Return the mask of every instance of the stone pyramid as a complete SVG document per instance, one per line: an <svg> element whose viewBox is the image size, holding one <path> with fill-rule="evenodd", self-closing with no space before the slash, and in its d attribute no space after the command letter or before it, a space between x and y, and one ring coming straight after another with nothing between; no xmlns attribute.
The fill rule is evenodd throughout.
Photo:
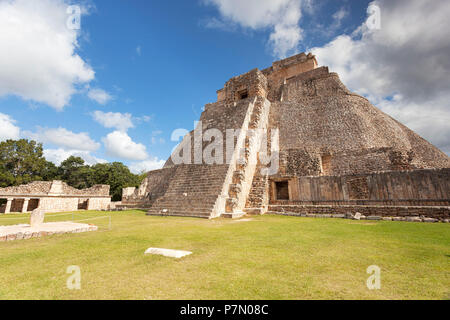
<svg viewBox="0 0 450 320"><path fill-rule="evenodd" d="M122 206L148 208L148 214L201 217L205 218L226 217L238 217L246 213L260 214L266 212L270 201L277 200L277 193L284 193L291 199L293 193L298 191L293 184L283 190L276 190L277 183L300 177L365 175L383 172L397 172L449 168L450 160L448 156L405 126L375 107L365 98L349 91L342 83L336 73L330 73L327 67L318 67L316 59L312 54L301 54L273 63L271 67L263 70L254 69L247 73L230 79L218 93L218 101L206 105L196 129L186 136L162 169L149 172L141 187L124 189ZM225 142L212 148L218 136L222 136ZM264 138L254 132L267 132ZM234 134L228 136L230 129L234 130ZM260 160L262 154L266 156L264 161ZM212 163L208 157L217 160ZM277 188L284 188L280 183ZM446 185L444 193L448 192Z"/></svg>

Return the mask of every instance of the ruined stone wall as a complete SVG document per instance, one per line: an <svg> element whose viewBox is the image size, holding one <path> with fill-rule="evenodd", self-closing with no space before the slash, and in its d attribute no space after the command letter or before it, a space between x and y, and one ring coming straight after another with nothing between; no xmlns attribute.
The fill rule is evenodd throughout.
<svg viewBox="0 0 450 320"><path fill-rule="evenodd" d="M110 189L110 185L94 185L93 187L85 189L80 190L72 187L63 182L63 195L70 195L91 196L109 196Z"/></svg>
<svg viewBox="0 0 450 320"><path fill-rule="evenodd" d="M47 198L41 198L39 207L43 210L48 213L62 212L71 211L77 211L78 209L79 198L73 198L69 197L65 198L46 197ZM19 212L21 211L17 211L15 212Z"/></svg>
<svg viewBox="0 0 450 320"><path fill-rule="evenodd" d="M450 169L435 169L386 172L366 174L339 176L307 177L295 177L291 179L292 200L302 202L305 204L319 204L324 201L327 204L355 204L354 200L359 200L355 203L363 204L400 205L423 205L427 206L432 205L450 205Z"/></svg>
<svg viewBox="0 0 450 320"><path fill-rule="evenodd" d="M267 95L267 78L258 69L254 69L249 72L245 74L235 77L229 80L225 85L223 89L217 91L218 97L218 102L223 101L229 103L238 101L242 98L240 94L245 91L248 97L252 98L257 96L266 97Z"/></svg>
<svg viewBox="0 0 450 320"><path fill-rule="evenodd" d="M268 99L271 101L279 101L281 97L281 90L284 84L289 82L301 75L312 71L317 68L317 61L313 55L301 53L301 54L280 61L274 62L272 66L261 71L268 78Z"/></svg>
<svg viewBox="0 0 450 320"><path fill-rule="evenodd" d="M53 182L47 181L36 181L25 185L7 187L5 188L0 188L0 195L31 195L29 194L38 195L46 195L49 193L52 183Z"/></svg>
<svg viewBox="0 0 450 320"><path fill-rule="evenodd" d="M387 206L379 205L375 206L367 205L341 205L337 206L327 205L299 205L277 204L273 204L269 206L269 213L293 216L325 218L339 218L350 217L356 213L362 214L364 219L373 220L405 221L418 222L450 222L450 207L428 206Z"/></svg>
<svg viewBox="0 0 450 320"><path fill-rule="evenodd" d="M129 198L131 198L135 196L136 191L136 187L127 187L122 189L122 199L125 200ZM137 194L136 195L137 197Z"/></svg>
<svg viewBox="0 0 450 320"><path fill-rule="evenodd" d="M280 168L277 176L301 176L320 175L321 171L321 165L320 156L317 152L309 151L302 149L289 149L287 150L282 150L280 153Z"/></svg>
<svg viewBox="0 0 450 320"><path fill-rule="evenodd" d="M109 207L111 202L111 198L109 197L103 198L97 197L95 198L89 198L88 203L87 210L104 210L109 209Z"/></svg>
<svg viewBox="0 0 450 320"><path fill-rule="evenodd" d="M50 193L54 192L59 195L68 195L91 196L109 196L110 185L96 185L90 188L81 190L71 187L64 182L60 181L36 181L25 185L7 187L5 188L0 188L0 196L3 195L47 195Z"/></svg>
<svg viewBox="0 0 450 320"><path fill-rule="evenodd" d="M165 168L148 172L146 177L141 184L139 188L125 188L124 190L125 192L122 198L122 204L141 202L145 202L150 205L152 203L157 199L164 195L177 168L169 167Z"/></svg>
<svg viewBox="0 0 450 320"><path fill-rule="evenodd" d="M0 188L0 197L5 198L11 205L9 211L6 212L6 205L0 209L1 213L17 212L25 212L33 210L38 206L47 212L51 212L72 211L80 209L101 210L107 210L111 201L109 194L110 185L97 185L89 189L79 190L71 187L61 181L45 182L47 181L38 181L23 185L4 188ZM86 206L82 205L79 209L79 202L86 202Z"/></svg>

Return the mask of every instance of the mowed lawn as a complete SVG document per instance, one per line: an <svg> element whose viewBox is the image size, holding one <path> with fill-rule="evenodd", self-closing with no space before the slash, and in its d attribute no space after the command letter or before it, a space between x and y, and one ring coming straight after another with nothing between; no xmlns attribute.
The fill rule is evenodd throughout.
<svg viewBox="0 0 450 320"><path fill-rule="evenodd" d="M74 220L103 217L89 222L100 226L100 231L78 234L55 235L43 238L0 243L0 299L450 299L450 224L437 224L373 221L355 221L339 219L317 219L266 215L250 217L251 221L236 221L224 219L211 220L171 217L148 217L141 211L121 212L77 212ZM160 256L145 256L144 251L150 247L190 250L194 254L178 260ZM75 264L81 268L81 290L69 290L66 285L67 267ZM381 290L369 290L366 285L367 267L375 264L381 268ZM0 225L26 223L27 219L15 220L10 218L27 216L0 216ZM70 220L72 216L55 214L46 216L46 221ZM108 227L111 214L112 230Z"/></svg>

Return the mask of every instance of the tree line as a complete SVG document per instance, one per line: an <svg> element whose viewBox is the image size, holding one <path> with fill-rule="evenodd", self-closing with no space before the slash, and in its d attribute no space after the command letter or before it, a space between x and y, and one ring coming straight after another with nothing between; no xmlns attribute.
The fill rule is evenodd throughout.
<svg viewBox="0 0 450 320"><path fill-rule="evenodd" d="M145 173L138 175L131 173L128 167L119 162L107 163L100 163L93 165L89 165L80 157L71 156L64 161L58 166L51 162L46 160L43 153L43 145L32 140L22 139L18 140L7 140L0 143L0 187L14 186L29 183L35 181L44 181L61 180L73 187L79 189L89 188L97 184L103 184L110 185L110 191L113 201L121 201L122 188L129 187L138 187L145 176Z"/></svg>

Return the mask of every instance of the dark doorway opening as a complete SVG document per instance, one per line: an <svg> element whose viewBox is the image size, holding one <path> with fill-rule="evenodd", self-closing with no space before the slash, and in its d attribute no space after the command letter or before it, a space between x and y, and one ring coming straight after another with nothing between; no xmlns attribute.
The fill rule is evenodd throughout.
<svg viewBox="0 0 450 320"><path fill-rule="evenodd" d="M90 200L86 199L79 199L78 206L78 210L87 210L88 206L88 201Z"/></svg>
<svg viewBox="0 0 450 320"><path fill-rule="evenodd" d="M238 93L239 95L239 99L242 99L240 100L248 98L248 92L247 90L243 90Z"/></svg>
<svg viewBox="0 0 450 320"><path fill-rule="evenodd" d="M0 199L0 213L5 213L6 206L7 202L7 199Z"/></svg>
<svg viewBox="0 0 450 320"><path fill-rule="evenodd" d="M39 203L40 199L30 199L28 204L27 211L28 212L30 212L34 210L39 207Z"/></svg>
<svg viewBox="0 0 450 320"><path fill-rule="evenodd" d="M21 213L23 209L24 201L26 200L22 199L14 199L11 204L11 207L10 212L17 213Z"/></svg>
<svg viewBox="0 0 450 320"><path fill-rule="evenodd" d="M289 200L289 185L288 181L280 181L275 183L276 187L276 194L277 200Z"/></svg>

